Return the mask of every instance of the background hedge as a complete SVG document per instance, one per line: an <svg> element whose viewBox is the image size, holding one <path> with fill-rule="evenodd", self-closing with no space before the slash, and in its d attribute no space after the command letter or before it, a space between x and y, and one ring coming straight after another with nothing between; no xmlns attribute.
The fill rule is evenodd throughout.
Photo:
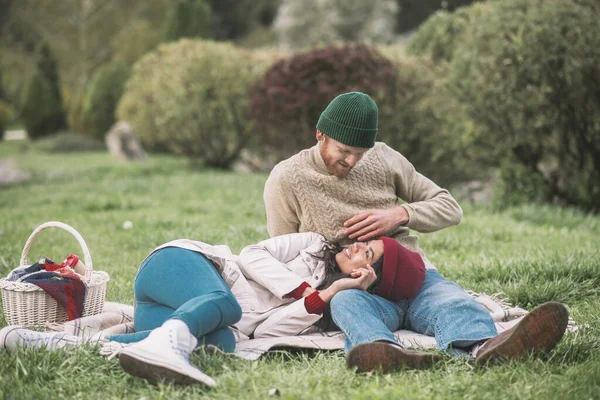
<svg viewBox="0 0 600 400"><path fill-rule="evenodd" d="M522 175L544 183L544 189L535 193L545 193L545 200L580 206L592 210L600 209L600 26L597 4L586 0L506 0L492 3L494 8L481 23L473 23L461 38L448 67L447 91L464 105L467 114L476 124L476 143L485 157L495 159L498 165L515 163L528 172ZM505 185L507 198L512 194L523 195L517 185Z"/></svg>
<svg viewBox="0 0 600 400"><path fill-rule="evenodd" d="M252 139L252 124L248 117L248 88L271 63L276 56L266 52L254 52L238 48L228 43L183 39L171 44L163 44L155 51L147 55L134 65L132 74L117 110L120 119L129 121L135 133L146 147L152 149L164 149L174 153L184 155L213 167L229 168Z"/></svg>

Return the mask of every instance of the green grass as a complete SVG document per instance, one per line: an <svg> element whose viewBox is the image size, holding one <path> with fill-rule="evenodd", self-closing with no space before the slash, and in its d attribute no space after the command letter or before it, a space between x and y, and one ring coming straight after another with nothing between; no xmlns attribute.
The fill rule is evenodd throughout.
<svg viewBox="0 0 600 400"><path fill-rule="evenodd" d="M283 398L430 399L600 399L600 312L600 252L600 216L587 215L576 210L531 205L497 212L481 207L465 206L464 220L458 227L421 236L421 245L442 273L466 288L489 293L504 292L510 302L528 309L549 299L564 302L582 328L577 334L568 334L551 355L481 370L465 360L449 360L428 371L359 375L347 370L342 352L307 354L276 353L254 363L227 356L196 354L192 360L219 382L219 388L205 392L198 387L154 386L123 373L117 360L104 360L93 347L70 352L27 351L11 354L0 351L0 398L16 399L41 398L164 398L265 399L270 388L278 388ZM84 237L92 253L95 268L109 272L107 300L133 303L132 283L138 265L153 247L180 236L229 245L233 251L267 237L262 191L266 175L239 174L212 170L190 170L183 159L154 156L145 164L123 164L102 153L46 155L15 141L0 143L0 158L13 158L20 167L34 173L31 182L0 190L0 276L17 266L24 241L39 224L55 219L73 225ZM46 255L59 261L72 252L81 254L77 244L66 231L43 232L33 244L30 260ZM133 221L133 229L123 230L123 221Z"/></svg>

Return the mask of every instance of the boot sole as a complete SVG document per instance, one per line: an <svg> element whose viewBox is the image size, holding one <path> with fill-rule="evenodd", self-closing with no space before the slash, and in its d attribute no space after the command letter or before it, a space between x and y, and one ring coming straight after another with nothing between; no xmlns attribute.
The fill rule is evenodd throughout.
<svg viewBox="0 0 600 400"><path fill-rule="evenodd" d="M126 348L119 356L119 361L122 368L131 375L148 380L149 382L156 383L163 380L178 384L187 385L201 383L209 387L215 387L216 383L212 378L199 371L197 371L192 375L185 372L175 366L146 357L142 354L137 353L134 348Z"/></svg>
<svg viewBox="0 0 600 400"><path fill-rule="evenodd" d="M421 352L409 353L400 348L390 344L382 342L373 342L358 345L351 349L347 357L347 366L350 368L356 367L359 373L374 371L380 371L385 373L405 369L425 369L431 367L434 363L442 360L441 356L437 354Z"/></svg>
<svg viewBox="0 0 600 400"><path fill-rule="evenodd" d="M522 321L515 327L513 332L509 335L497 345L490 349L479 354L476 359L476 364L481 365L491 362L513 359L520 359L525 357L531 353L544 352L550 351L561 340L568 325L568 311L563 305L557 302L548 302L537 307L524 317Z"/></svg>

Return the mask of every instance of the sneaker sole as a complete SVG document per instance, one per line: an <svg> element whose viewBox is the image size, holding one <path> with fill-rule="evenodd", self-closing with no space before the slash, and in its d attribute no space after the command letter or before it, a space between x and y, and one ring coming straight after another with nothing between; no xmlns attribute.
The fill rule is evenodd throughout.
<svg viewBox="0 0 600 400"><path fill-rule="evenodd" d="M138 353L135 348L126 348L119 354L119 361L122 368L131 375L148 380L153 383L163 380L178 384L187 385L201 383L209 387L215 387L216 383L212 378L198 370L194 371L185 371L178 367L170 364L151 359L142 354Z"/></svg>
<svg viewBox="0 0 600 400"><path fill-rule="evenodd" d="M434 363L442 360L441 356L437 354L421 352L410 353L392 345L382 342L373 342L358 345L351 349L347 357L347 366L350 368L356 367L359 373L374 371L380 371L385 373L405 369L425 369L431 367Z"/></svg>
<svg viewBox="0 0 600 400"><path fill-rule="evenodd" d="M561 340L568 325L568 312L564 305L556 302L548 302L537 307L524 317L522 322L515 327L514 331L495 347L478 355L476 359L476 364L481 365L491 362L512 359L520 359L532 353L550 351Z"/></svg>

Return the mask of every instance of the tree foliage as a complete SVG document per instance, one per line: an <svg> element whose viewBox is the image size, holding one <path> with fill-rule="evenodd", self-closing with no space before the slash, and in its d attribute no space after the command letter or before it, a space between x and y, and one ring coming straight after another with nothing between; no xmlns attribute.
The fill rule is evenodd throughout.
<svg viewBox="0 0 600 400"><path fill-rule="evenodd" d="M96 71L91 80L83 103L83 119L84 131L87 135L97 139L103 140L106 133L115 122L115 110L119 100L123 92L126 81L129 75L129 69L125 63L121 61L116 61L107 64Z"/></svg>
<svg viewBox="0 0 600 400"><path fill-rule="evenodd" d="M307 0L302 2L291 0L283 0L273 27L277 35L280 46L286 49L302 49L314 46L340 41L365 42L365 43L390 42L393 38L395 19L397 8L395 0L377 0L373 1L361 0Z"/></svg>
<svg viewBox="0 0 600 400"><path fill-rule="evenodd" d="M134 53L140 54L140 48L144 47L152 35L126 37L123 32L128 30L139 21L146 21L156 32L162 32L167 0L128 1L110 0L64 0L57 2L53 0L1 0L10 4L8 12L0 11L3 17L0 26L0 62L10 79L9 94L15 98L21 98L26 84L35 71L36 50L42 42L48 43L57 63L66 107L68 109L71 128L76 130L80 128L83 95L88 82L97 68L116 57L117 53L128 54L128 61ZM122 41L115 47L115 41L118 36L126 39L130 45L125 49ZM148 49L154 47L157 43L152 43Z"/></svg>
<svg viewBox="0 0 600 400"><path fill-rule="evenodd" d="M274 18L281 0L205 0L210 4L211 12L211 37L216 40L239 40L252 31L256 24L260 24L269 27Z"/></svg>
<svg viewBox="0 0 600 400"><path fill-rule="evenodd" d="M145 54L155 49L163 39L163 33L151 24L148 20L139 18L133 20L119 31L111 41L112 61L122 61L130 67Z"/></svg>
<svg viewBox="0 0 600 400"><path fill-rule="evenodd" d="M210 6L202 0L173 0L170 4L167 18L165 36L166 41L174 41L183 38L206 38L210 36Z"/></svg>
<svg viewBox="0 0 600 400"><path fill-rule="evenodd" d="M25 88L20 113L27 130L29 137L34 139L54 133L66 127L66 118L60 91L60 83L56 69L56 64L48 46L45 42L39 49L39 56L36 73L30 79Z"/></svg>
<svg viewBox="0 0 600 400"><path fill-rule="evenodd" d="M399 10L397 17L396 32L407 32L417 28L432 15L438 11L444 11L451 12L459 8L470 4L474 2L484 0L396 0Z"/></svg>

